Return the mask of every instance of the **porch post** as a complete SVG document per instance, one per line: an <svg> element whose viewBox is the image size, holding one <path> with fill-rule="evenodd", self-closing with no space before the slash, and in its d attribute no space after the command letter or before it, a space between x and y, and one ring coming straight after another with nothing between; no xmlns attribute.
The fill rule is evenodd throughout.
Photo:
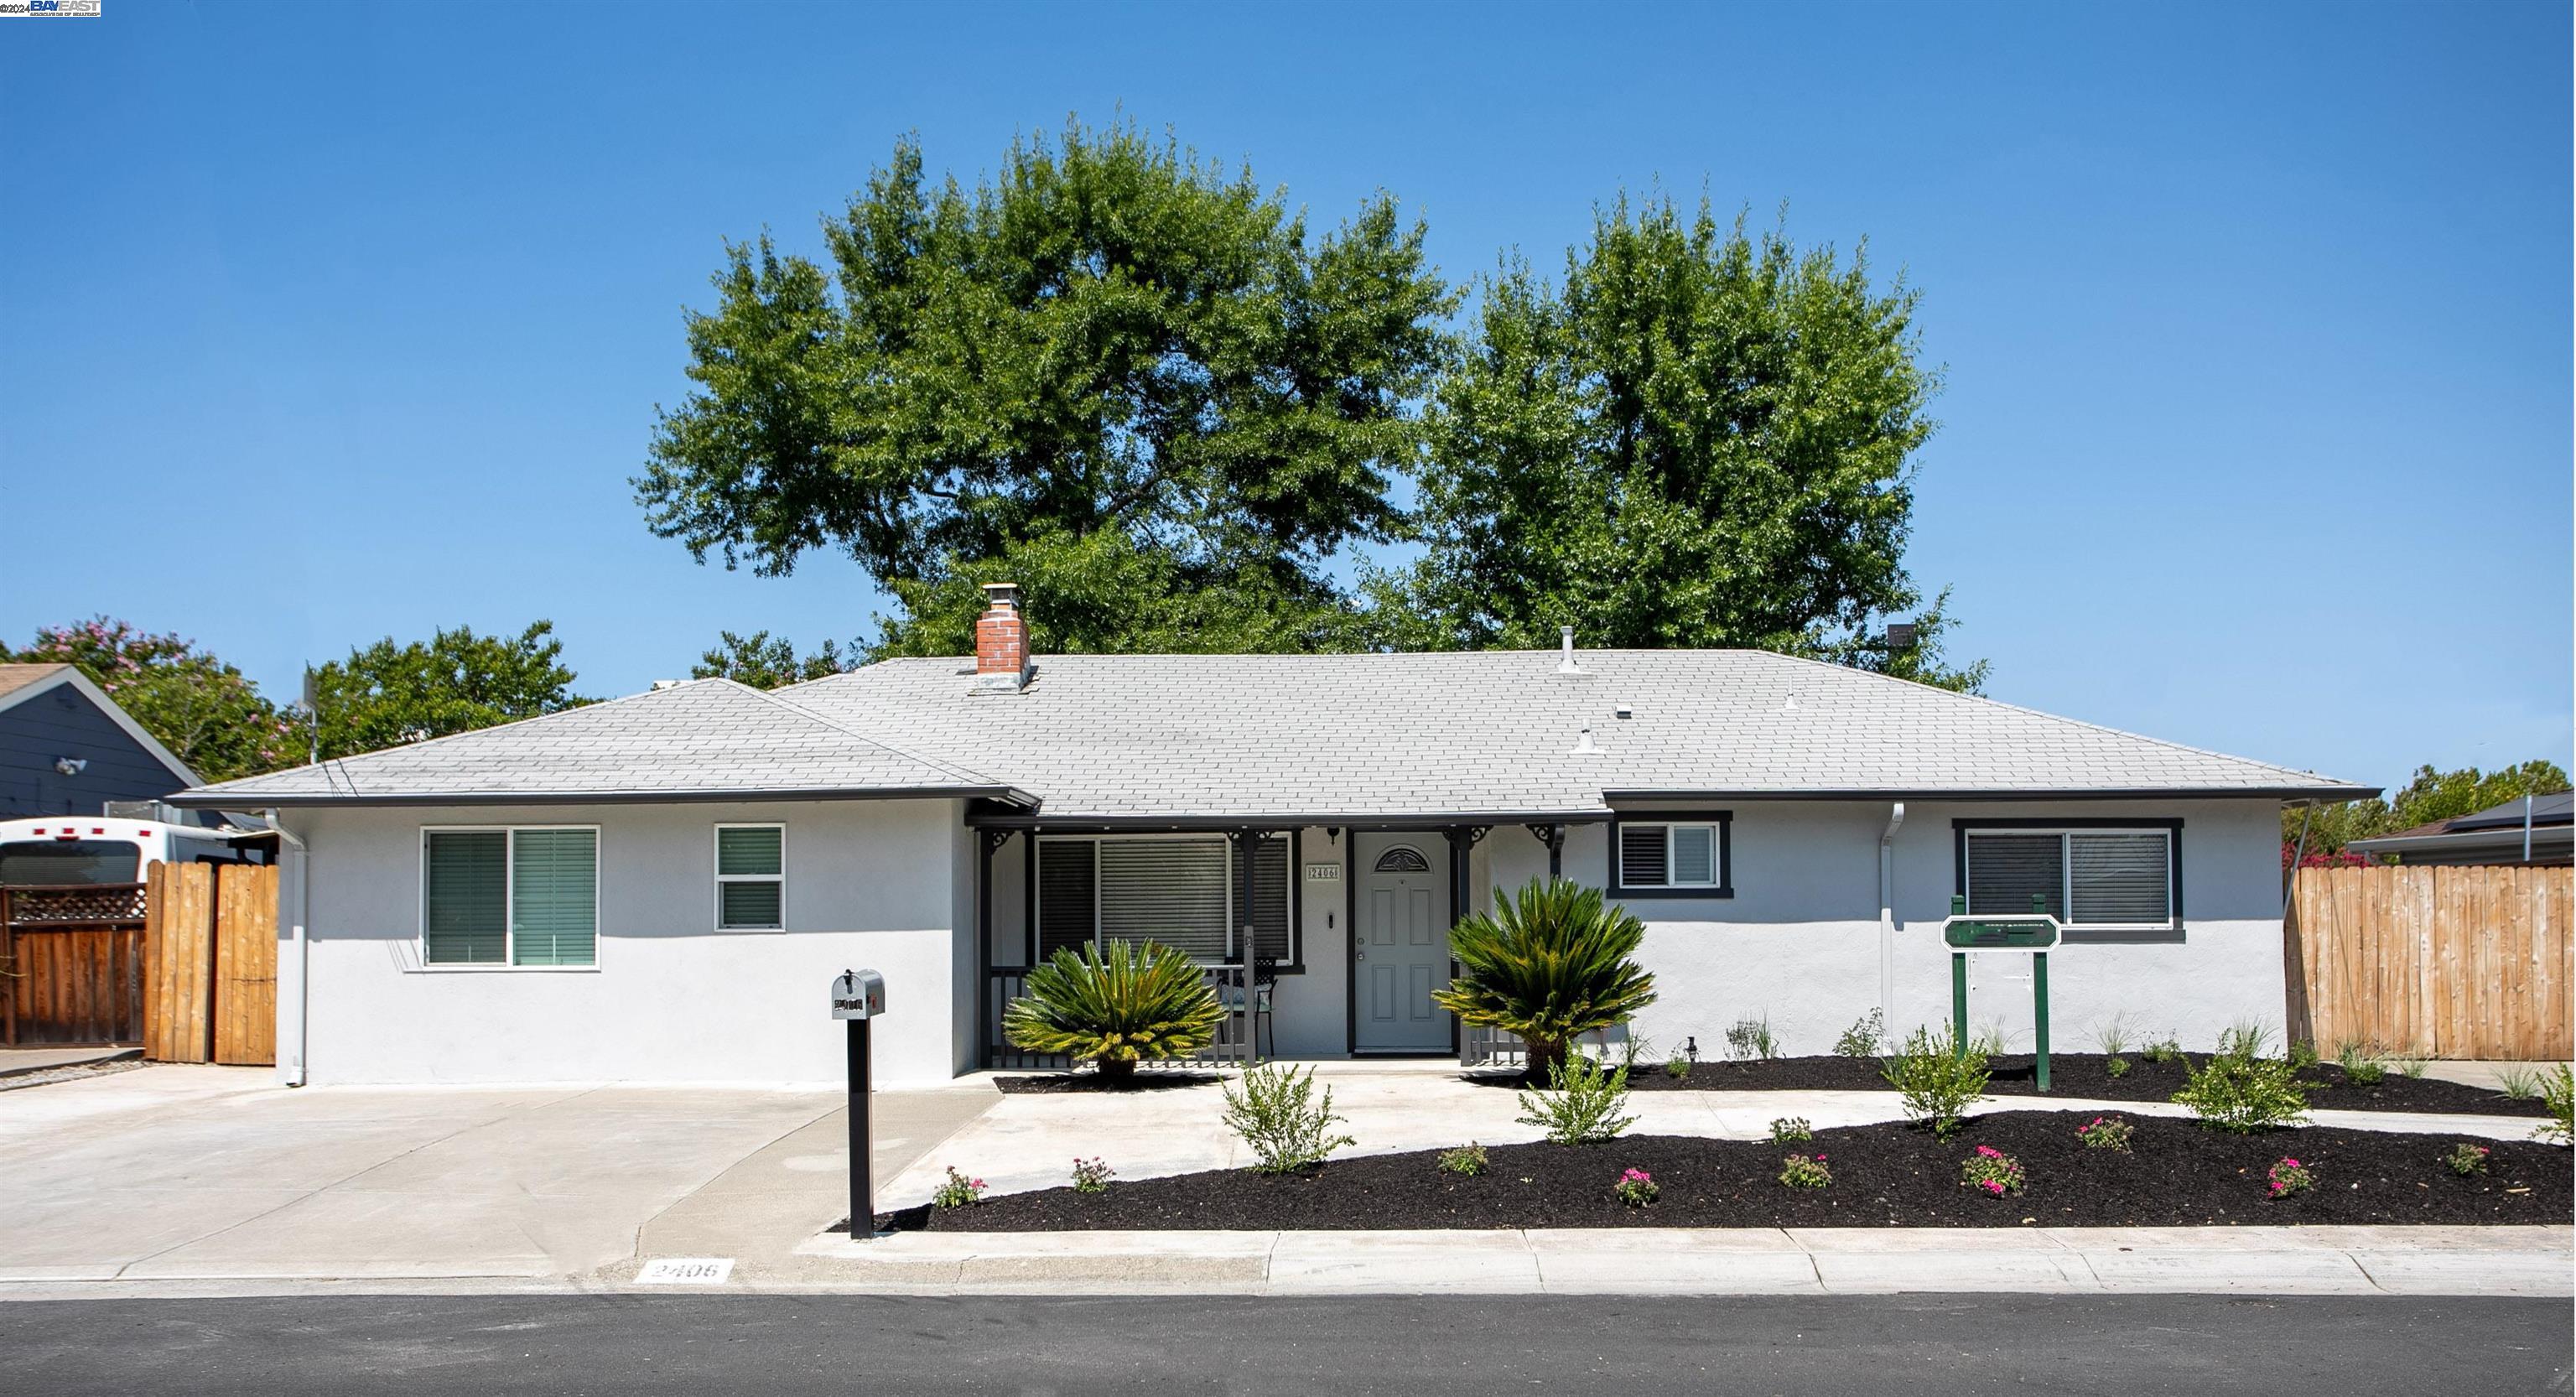
<svg viewBox="0 0 2576 1397"><path fill-rule="evenodd" d="M1549 861L1548 873L1551 881L1562 876L1562 854L1567 828L1564 824L1542 824L1532 823L1525 827L1541 841L1548 851Z"/></svg>
<svg viewBox="0 0 2576 1397"><path fill-rule="evenodd" d="M1229 939L1234 949L1231 959L1239 963L1239 971L1220 974L1238 973L1240 994L1238 1047L1242 1061L1249 1068L1253 1058L1257 1028L1252 971L1254 899L1253 886L1258 834L1247 828L1239 828L1228 832L1230 854L1237 874L1232 919L1235 926Z"/></svg>
<svg viewBox="0 0 2576 1397"><path fill-rule="evenodd" d="M977 866L976 879L975 981L973 988L977 1003L975 1059L979 1067L990 1067L993 1053L995 1009L992 992L991 962L993 857L1009 835L1007 831L980 828L976 833Z"/></svg>

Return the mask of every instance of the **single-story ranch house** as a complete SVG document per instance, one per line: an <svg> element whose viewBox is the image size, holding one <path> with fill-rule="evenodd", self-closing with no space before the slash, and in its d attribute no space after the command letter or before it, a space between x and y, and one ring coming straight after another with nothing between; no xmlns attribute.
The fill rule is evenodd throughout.
<svg viewBox="0 0 2576 1397"><path fill-rule="evenodd" d="M280 962L280 1071L289 1081L829 1083L843 1064L827 987L845 967L880 970L889 1000L875 1033L879 1084L919 1086L1017 1059L1000 1040L1000 1012L1032 958L1092 939L1155 937L1207 961L1262 1051L1291 1059L1486 1051L1429 999L1450 974L1444 932L1455 914L1552 871L1599 886L1640 916L1660 998L1634 1027L1657 1051L1721 1052L1729 1025L1763 1018L1788 1053L1819 1052L1872 1008L1893 1032L1947 1019L1950 977L1939 924L1957 894L1975 911L2028 912L2035 894L2070 925L2050 977L2058 1042L2074 1048L2107 1016L2202 1047L2237 1020L2284 1020L2279 816L2285 802L2349 800L2370 789L1835 666L1751 651L1028 657L1014 588L995 587L973 659L895 660L771 692L707 679L491 729L183 792L182 805L270 812L288 840ZM2028 957L1977 955L1971 1017L2029 1043Z"/></svg>

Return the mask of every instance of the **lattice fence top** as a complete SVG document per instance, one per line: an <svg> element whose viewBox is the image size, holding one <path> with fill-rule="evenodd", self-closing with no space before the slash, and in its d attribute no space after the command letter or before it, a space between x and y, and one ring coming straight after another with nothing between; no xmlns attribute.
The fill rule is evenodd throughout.
<svg viewBox="0 0 2576 1397"><path fill-rule="evenodd" d="M69 924L140 923L146 918L147 885L139 884L22 886L5 889L6 922L13 927L61 926Z"/></svg>

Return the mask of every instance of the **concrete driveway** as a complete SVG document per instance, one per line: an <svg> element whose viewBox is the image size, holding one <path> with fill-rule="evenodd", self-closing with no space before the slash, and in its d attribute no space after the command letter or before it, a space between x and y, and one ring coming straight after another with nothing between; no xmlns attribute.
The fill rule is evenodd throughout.
<svg viewBox="0 0 2576 1397"><path fill-rule="evenodd" d="M846 1213L846 1127L839 1093L621 1087L535 1089L275 1087L267 1070L166 1065L0 1094L0 1171L9 1205L0 1211L0 1283L476 1278L574 1278L631 1273L638 1255L733 1256L756 1269ZM988 1085L877 1095L876 1177L888 1180L997 1099Z"/></svg>

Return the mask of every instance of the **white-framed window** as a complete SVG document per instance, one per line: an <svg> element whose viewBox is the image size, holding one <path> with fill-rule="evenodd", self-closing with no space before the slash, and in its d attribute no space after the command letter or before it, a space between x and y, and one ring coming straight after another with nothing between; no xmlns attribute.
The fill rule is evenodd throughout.
<svg viewBox="0 0 2576 1397"><path fill-rule="evenodd" d="M1286 964L1296 959L1290 837L1267 836L1250 841L1250 853L1241 856L1221 833L1119 836L1044 836L1037 841L1036 952L1041 959L1061 948L1117 940L1150 940L1173 946L1206 963L1239 963L1244 952ZM1244 881L1250 884L1250 922L1243 924Z"/></svg>
<svg viewBox="0 0 2576 1397"><path fill-rule="evenodd" d="M597 963L598 833L597 826L499 826L495 827L424 827L422 834L421 964L428 967L492 967L538 969L593 968Z"/></svg>
<svg viewBox="0 0 2576 1397"><path fill-rule="evenodd" d="M2179 830L2170 826L2104 827L1964 829L1962 844L1962 886L1970 915L2027 915L2040 906L2069 926L2100 930L2169 930L2178 924L2179 884L2176 845Z"/></svg>
<svg viewBox="0 0 2576 1397"><path fill-rule="evenodd" d="M1614 895L1731 897L1731 813L1622 818L1613 823Z"/></svg>
<svg viewBox="0 0 2576 1397"><path fill-rule="evenodd" d="M786 828L780 823L748 824L725 823L714 826L715 926L720 931L784 930L784 852Z"/></svg>

